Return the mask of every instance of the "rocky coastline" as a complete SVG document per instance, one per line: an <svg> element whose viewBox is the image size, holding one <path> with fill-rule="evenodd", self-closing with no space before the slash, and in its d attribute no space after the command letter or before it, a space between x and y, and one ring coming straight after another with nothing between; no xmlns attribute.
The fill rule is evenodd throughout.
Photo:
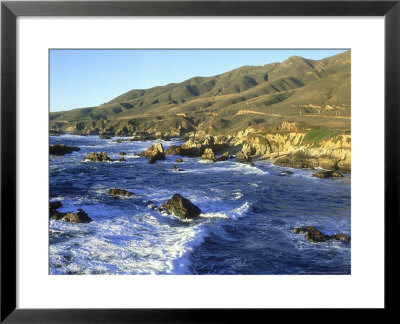
<svg viewBox="0 0 400 324"><path fill-rule="evenodd" d="M145 150L139 153L140 157L147 158L150 165L166 159L166 156L176 156L175 163L183 163L185 157L196 157L206 163L215 163L231 159L237 163L242 163L252 166L259 160L268 160L279 166L292 169L281 171L279 176L290 176L297 171L293 169L306 169L315 170L314 177L318 179L337 178L343 177L343 173L351 173L351 134L338 134L313 143L306 140L306 133L294 132L261 133L248 129L232 135L211 135L199 132L188 132L179 137L184 142L179 145L170 145L166 150L158 140L170 140L171 136L158 133L151 133L143 132L123 135L130 135L122 138L113 139L113 137L121 135L115 133L99 134L99 138L106 140L112 140L116 144L128 141L156 141ZM195 219L201 214L201 209L176 192L171 198L159 207L149 203L148 207L162 213L170 214L182 219ZM317 243L335 240L350 242L350 237L340 233L332 235L326 235L311 226L293 228L293 234L305 234L305 238L312 243ZM84 211L80 209L75 213L61 213L56 210L62 206L60 202L50 202L50 218L69 222L84 223L92 221ZM102 162L124 161L125 152L121 151L119 160L111 159L106 152L92 152L83 158L83 161ZM75 147L68 147L63 145L49 147L53 155L60 155L67 154L80 149ZM117 198L133 196L132 192L117 188L113 188L108 191L108 196ZM175 171L185 171L174 164L172 168ZM88 135L84 132L78 135Z"/></svg>
<svg viewBox="0 0 400 324"><path fill-rule="evenodd" d="M268 130L249 127L244 130L222 135L215 134L211 131L188 130L181 127L162 132L158 130L136 131L125 127L118 129L111 127L100 128L86 125L81 122L67 128L70 134L85 136L90 135L97 135L102 139L112 139L116 144L131 141L169 140L173 138L180 138L184 143L180 145L172 145L162 152L159 147L153 149L160 152L148 152L141 155L148 157L150 165L168 155L178 155L182 157L199 157L208 162L216 162L225 160L229 157L235 157L237 162L251 164L256 160L269 160L279 166L292 168L321 169L346 172L351 172L351 135L347 132L336 132L319 129L301 129L296 122L283 121L277 128ZM52 134L66 131L51 129Z"/></svg>

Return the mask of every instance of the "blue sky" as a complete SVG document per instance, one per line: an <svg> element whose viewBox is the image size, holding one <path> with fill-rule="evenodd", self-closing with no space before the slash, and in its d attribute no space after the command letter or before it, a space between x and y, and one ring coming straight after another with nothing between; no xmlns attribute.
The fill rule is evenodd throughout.
<svg viewBox="0 0 400 324"><path fill-rule="evenodd" d="M345 50L57 50L50 50L50 111L58 111L99 105L110 100L123 93L133 89L145 89L174 82L180 82L195 76L211 76L229 71L244 65L262 65L277 62L281 62L291 56L300 56L311 59L320 59L340 53Z"/></svg>

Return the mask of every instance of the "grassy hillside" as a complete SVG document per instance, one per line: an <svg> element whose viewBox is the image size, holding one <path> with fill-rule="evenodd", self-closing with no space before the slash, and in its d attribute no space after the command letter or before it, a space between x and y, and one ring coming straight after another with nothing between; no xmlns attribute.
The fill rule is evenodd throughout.
<svg viewBox="0 0 400 324"><path fill-rule="evenodd" d="M299 130L321 129L344 132L350 132L351 94L351 53L349 51L317 61L294 56L281 63L274 63L261 66L244 66L222 74L210 77L194 77L185 81L147 89L132 90L119 96L100 106L50 113L50 129L57 130L89 133L113 133L129 135L137 131L158 132L173 135L195 130L215 134L231 134L249 127L265 131L274 131L285 121L297 122Z"/></svg>

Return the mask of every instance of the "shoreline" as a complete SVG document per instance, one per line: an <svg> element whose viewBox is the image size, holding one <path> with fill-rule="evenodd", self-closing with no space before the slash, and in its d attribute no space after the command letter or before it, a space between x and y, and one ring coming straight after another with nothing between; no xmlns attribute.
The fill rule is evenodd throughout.
<svg viewBox="0 0 400 324"><path fill-rule="evenodd" d="M55 134L50 132L50 136L72 135L81 136L97 136L101 139L113 140L116 144L124 142L137 141L170 141L176 138L183 142L179 146L172 145L166 150L165 155L173 155L197 157L202 157L205 152L209 155L203 158L213 160L214 156L227 154L234 157L240 152L255 160L268 160L277 165L298 169L314 169L318 168L351 173L351 134L340 134L313 142L307 140L307 133L301 132L267 133L260 133L247 130L231 135L211 135L204 133L189 132L181 136L168 137L158 133L137 132L126 136L119 136L115 134L101 135L76 132L59 133Z"/></svg>

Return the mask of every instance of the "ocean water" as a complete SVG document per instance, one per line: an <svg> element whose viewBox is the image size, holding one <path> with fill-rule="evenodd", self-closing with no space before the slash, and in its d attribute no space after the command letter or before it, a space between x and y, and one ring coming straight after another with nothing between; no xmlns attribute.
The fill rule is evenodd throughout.
<svg viewBox="0 0 400 324"><path fill-rule="evenodd" d="M138 153L146 149L153 141L116 143L93 136L50 136L50 145L61 144L81 147L80 151L60 157L50 156L50 200L62 200L61 212L73 211L81 207L94 221L87 224L76 224L55 220L49 221L49 274L220 274L351 274L351 244L337 241L322 243L310 243L304 238L304 234L292 234L293 227L311 225L327 234L340 232L351 235L350 199L351 187L351 175L335 179L319 179L312 177L313 171L292 169L295 174L288 176L279 176L280 171L289 169L273 165L267 161L255 161L254 167L229 161L213 163L206 163L197 158L183 157L184 163L178 164L174 163L177 156L167 156L166 160L149 165L147 159L138 157ZM170 198L174 193L178 193L190 200L202 210L200 217L194 220L183 220L148 208L148 202L159 206ZM83 156L91 152L104 152L112 158L119 158L118 152L126 151L125 162L82 162ZM134 196L123 198L108 197L107 191L115 187L133 191ZM172 144L179 144L178 140L161 141L165 149ZM171 169L175 164L185 171L179 172Z"/></svg>

